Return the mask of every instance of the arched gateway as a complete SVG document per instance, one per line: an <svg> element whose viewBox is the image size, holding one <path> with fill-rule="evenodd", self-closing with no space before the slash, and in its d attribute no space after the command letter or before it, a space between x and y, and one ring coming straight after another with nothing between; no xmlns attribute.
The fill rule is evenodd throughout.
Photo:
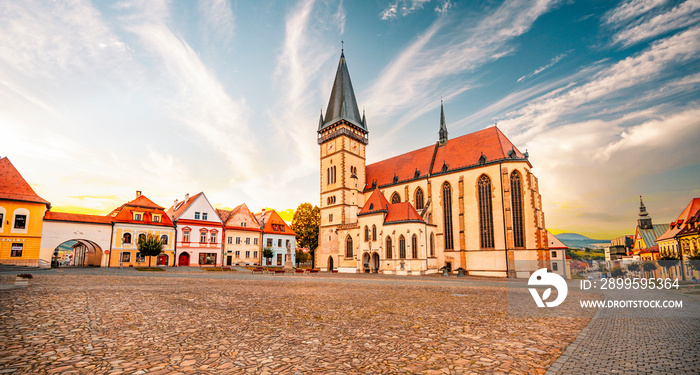
<svg viewBox="0 0 700 375"><path fill-rule="evenodd" d="M110 239L112 231L111 222L107 217L92 215L74 214L48 211L45 215L42 230L40 253L40 258L55 265L68 266L91 266L95 267L108 266L108 257L106 252L110 247Z"/></svg>

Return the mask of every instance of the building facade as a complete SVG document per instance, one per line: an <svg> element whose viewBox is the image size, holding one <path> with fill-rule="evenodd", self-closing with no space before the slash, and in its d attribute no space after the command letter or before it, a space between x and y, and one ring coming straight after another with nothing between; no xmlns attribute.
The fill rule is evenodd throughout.
<svg viewBox="0 0 700 375"><path fill-rule="evenodd" d="M176 231L176 265L181 266L220 266L222 259L221 255L223 230L223 223L203 192L201 192L191 197L187 193L184 200L180 202L176 200L166 213L174 223Z"/></svg>
<svg viewBox="0 0 700 375"><path fill-rule="evenodd" d="M0 263L18 265L40 267L50 267L50 255L47 260L40 257L41 240L44 214L51 207L49 202L38 196L6 156L0 159Z"/></svg>
<svg viewBox="0 0 700 375"><path fill-rule="evenodd" d="M107 215L113 223L110 254L108 260L108 267L146 267L150 265L167 266L173 266L175 262L174 252L175 230L173 223L162 207L156 204L146 197L139 191L135 199L117 208ZM138 249L138 241L142 238L146 238L149 234L161 239L163 246L163 252L155 259L142 256Z"/></svg>
<svg viewBox="0 0 700 375"><path fill-rule="evenodd" d="M321 225L315 263L320 270L337 269L344 272L365 272L366 257L378 257L376 262L370 261L370 272L373 264L378 264L377 272L396 273L396 264L423 264L417 271L427 273L445 267L452 269L463 268L473 275L493 276L528 277L533 270L551 266L538 183L526 154L521 153L496 126L449 140L444 110L441 105L438 138L434 144L399 156L367 165L365 160L369 136L365 114L360 116L344 55L341 55L326 113L319 120L317 140L320 148ZM384 228L378 215L359 215L376 190L391 204L406 203L418 214L422 223L412 220L404 235L401 230ZM379 240L354 242L372 225L377 227ZM408 251L404 259L396 249L403 237L409 249L413 244L415 234L417 251ZM348 238L352 239L357 251L347 252ZM434 244L434 256L429 257L430 233ZM401 260L397 263L394 254Z"/></svg>
<svg viewBox="0 0 700 375"><path fill-rule="evenodd" d="M671 222L665 232L656 238L658 246L659 254L670 254L678 257L682 257L682 261L683 272L679 276L683 277L692 275L693 271L688 261L691 254L691 250L695 249L696 243L693 239L694 228L696 221L695 217L700 213L700 198L694 198L684 209L675 221Z"/></svg>
<svg viewBox="0 0 700 375"><path fill-rule="evenodd" d="M263 249L270 249L272 252L272 258L262 258L263 265L270 266L285 266L288 256L292 266L295 262L296 256L296 235L282 218L273 210L266 210L255 215L256 219L260 224L262 231L262 245Z"/></svg>
<svg viewBox="0 0 700 375"><path fill-rule="evenodd" d="M224 247L224 261L226 266L239 265L258 265L262 264L261 260L262 238L262 229L254 214L249 210L246 204L242 204L230 211L226 210L217 209L217 213L224 223L225 236Z"/></svg>

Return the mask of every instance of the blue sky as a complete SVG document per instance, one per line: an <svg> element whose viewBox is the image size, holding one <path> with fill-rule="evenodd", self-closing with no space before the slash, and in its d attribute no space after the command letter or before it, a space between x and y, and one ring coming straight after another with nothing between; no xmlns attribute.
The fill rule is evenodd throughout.
<svg viewBox="0 0 700 375"><path fill-rule="evenodd" d="M358 103L366 112L370 136L368 164L431 144L438 138L440 97L444 99L449 135L454 138L496 124L523 151L527 149L540 184L547 227L556 231L574 231L601 239L633 232L640 193L656 223L673 221L692 197L700 196L700 64L700 0L672 1L645 0L617 1L334 1L108 1L26 1L0 2L0 156L8 156L38 192L59 210L105 213L132 197L137 189L167 208L175 198L203 191L215 206L232 207L244 202L254 211L266 206L286 210L306 201L318 204L319 178L316 133L319 111L327 105L342 40Z"/></svg>

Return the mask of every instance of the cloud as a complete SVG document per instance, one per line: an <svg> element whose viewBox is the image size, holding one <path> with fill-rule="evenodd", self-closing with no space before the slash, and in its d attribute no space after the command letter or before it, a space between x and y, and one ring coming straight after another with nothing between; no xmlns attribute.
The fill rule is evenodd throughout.
<svg viewBox="0 0 700 375"><path fill-rule="evenodd" d="M201 28L203 39L207 40L213 45L220 47L229 45L233 41L235 26L235 18L230 3L226 0L212 0L199 2L199 10L202 15Z"/></svg>
<svg viewBox="0 0 700 375"><path fill-rule="evenodd" d="M614 25L626 24L630 22L652 10L665 4L667 0L630 0L623 2L617 7L606 13L603 17L604 23Z"/></svg>
<svg viewBox="0 0 700 375"><path fill-rule="evenodd" d="M387 8L380 13L381 19L384 20L390 20L395 18L400 15L400 16L404 17L418 10L422 9L425 4L432 0L396 0L387 7ZM448 3L450 1L445 1Z"/></svg>
<svg viewBox="0 0 700 375"><path fill-rule="evenodd" d="M550 62L550 63L537 69L531 73L521 77L516 81L519 82L532 77L550 68L557 63L563 58L566 57L569 52L567 52L554 57Z"/></svg>
<svg viewBox="0 0 700 375"><path fill-rule="evenodd" d="M614 35L613 40L613 44L621 44L625 46L630 46L645 40L651 39L668 32L697 24L700 20L698 9L700 9L700 0L688 0L683 3L676 6L667 12L659 14L644 21L638 24L634 24L625 28Z"/></svg>

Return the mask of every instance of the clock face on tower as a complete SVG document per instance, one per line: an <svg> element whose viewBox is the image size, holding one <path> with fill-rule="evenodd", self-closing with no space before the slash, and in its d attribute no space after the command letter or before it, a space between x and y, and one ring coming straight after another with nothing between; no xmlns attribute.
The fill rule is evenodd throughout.
<svg viewBox="0 0 700 375"><path fill-rule="evenodd" d="M353 141L351 141L350 144L350 149L352 152L357 154L359 151L359 146L357 142Z"/></svg>
<svg viewBox="0 0 700 375"><path fill-rule="evenodd" d="M327 147L327 151L330 153L334 151L335 147L335 146L334 142L330 142L332 143L328 143Z"/></svg>

